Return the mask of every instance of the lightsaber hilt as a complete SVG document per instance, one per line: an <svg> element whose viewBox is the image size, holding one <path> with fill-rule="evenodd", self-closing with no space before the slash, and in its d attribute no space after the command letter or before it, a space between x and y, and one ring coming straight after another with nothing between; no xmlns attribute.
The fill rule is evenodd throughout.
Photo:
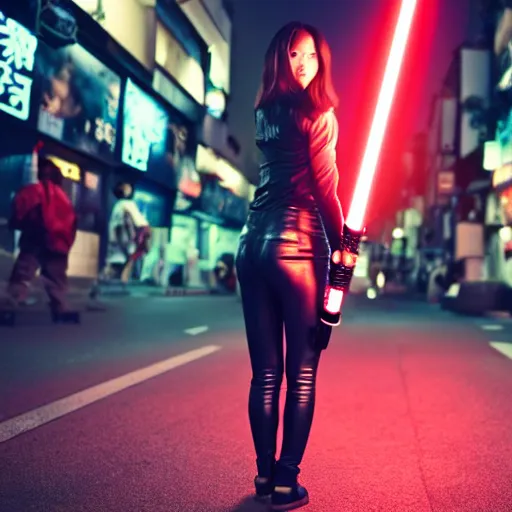
<svg viewBox="0 0 512 512"><path fill-rule="evenodd" d="M331 265L329 279L329 284L334 287L342 290L346 293L349 291L350 285L354 270L355 262L352 262L350 256L354 259L359 255L359 247L362 236L363 237L365 230L356 231L350 228L345 223L343 231L342 248L341 247L342 257L341 262L337 264L331 261Z"/></svg>
<svg viewBox="0 0 512 512"><path fill-rule="evenodd" d="M359 247L361 239L364 235L366 229L356 230L352 229L345 224L343 230L342 246L340 247L341 255L341 261L337 262L331 261L329 276L329 281L325 289L323 310L320 316L323 323L333 326L339 325L341 321L341 309L343 297L349 292L351 280L353 275L357 257L359 253Z"/></svg>

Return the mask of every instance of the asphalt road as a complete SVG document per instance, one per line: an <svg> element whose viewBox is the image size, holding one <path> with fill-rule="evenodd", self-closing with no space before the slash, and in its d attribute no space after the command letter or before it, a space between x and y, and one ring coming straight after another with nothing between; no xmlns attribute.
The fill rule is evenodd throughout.
<svg viewBox="0 0 512 512"><path fill-rule="evenodd" d="M109 312L84 314L82 326L51 326L46 315L39 312L14 329L0 328L0 512L206 512L265 511L251 498L254 460L247 415L247 400L250 372L239 301L231 297L161 298L125 298L109 302ZM396 297L373 301L351 297L345 306L345 319L322 358L318 383L316 415L300 478L310 491L311 503L304 510L323 512L512 512L512 321L508 319L474 319L458 317L427 304Z"/></svg>

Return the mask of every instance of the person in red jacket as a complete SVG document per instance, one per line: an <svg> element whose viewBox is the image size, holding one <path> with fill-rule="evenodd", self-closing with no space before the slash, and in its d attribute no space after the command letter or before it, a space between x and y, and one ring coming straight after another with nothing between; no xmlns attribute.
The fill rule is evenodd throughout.
<svg viewBox="0 0 512 512"><path fill-rule="evenodd" d="M19 246L20 251L11 273L8 286L8 294L17 305L23 302L27 299L30 284L39 268L41 278L50 301L50 308L55 317L68 311L66 301L68 256L76 237L77 219L72 203L62 188L63 178L61 171L51 160L40 156L38 166L38 182L22 187L14 197L12 212L9 224L11 229L21 231Z"/></svg>

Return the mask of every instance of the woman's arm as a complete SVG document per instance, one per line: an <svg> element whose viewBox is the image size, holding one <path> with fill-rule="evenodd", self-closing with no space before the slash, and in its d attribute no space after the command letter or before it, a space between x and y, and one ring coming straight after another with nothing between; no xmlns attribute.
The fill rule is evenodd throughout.
<svg viewBox="0 0 512 512"><path fill-rule="evenodd" d="M336 146L338 135L338 125L334 112L329 110L318 117L311 125L309 132L309 151L311 159L313 194L320 212L332 251L340 249L344 222L343 214L337 191L339 176L336 161Z"/></svg>

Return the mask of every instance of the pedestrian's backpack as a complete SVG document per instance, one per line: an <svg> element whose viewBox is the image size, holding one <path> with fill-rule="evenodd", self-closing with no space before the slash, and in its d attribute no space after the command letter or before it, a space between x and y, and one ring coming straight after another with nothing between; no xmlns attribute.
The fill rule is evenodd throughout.
<svg viewBox="0 0 512 512"><path fill-rule="evenodd" d="M49 181L45 181L40 183L42 191L42 210L43 222L46 229L46 248L56 253L68 254L74 242L76 234L76 215L72 203L64 190L59 186Z"/></svg>
<svg viewBox="0 0 512 512"><path fill-rule="evenodd" d="M76 237L76 216L71 202L63 189L52 182L46 181L26 186L17 193L14 199L14 207L12 225L13 229L30 230L40 227L44 234L45 248L53 252L65 254L69 253Z"/></svg>
<svg viewBox="0 0 512 512"><path fill-rule="evenodd" d="M12 213L10 221L10 227L17 230L24 231L36 232L43 229L41 206L41 194L40 183L25 186L17 192L13 200L12 207Z"/></svg>

